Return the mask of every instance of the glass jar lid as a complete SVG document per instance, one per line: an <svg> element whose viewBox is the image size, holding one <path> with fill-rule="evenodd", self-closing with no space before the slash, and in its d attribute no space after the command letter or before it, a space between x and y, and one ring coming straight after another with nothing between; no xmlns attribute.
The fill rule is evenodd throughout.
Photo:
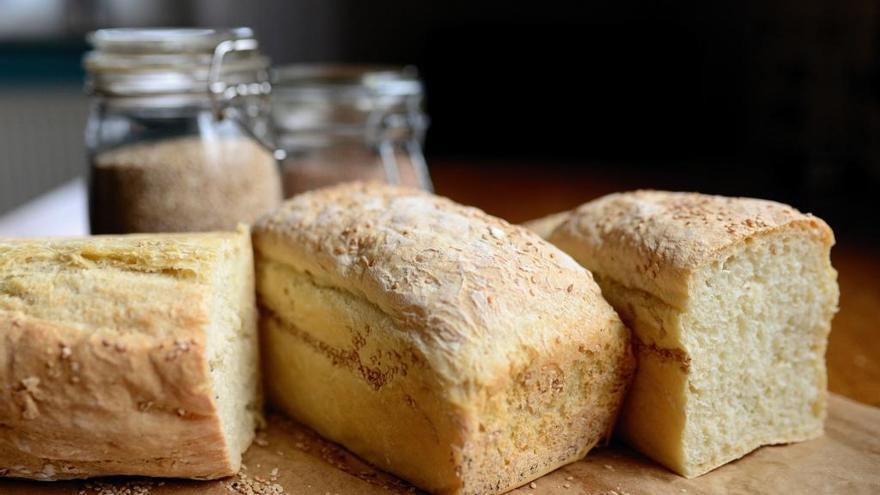
<svg viewBox="0 0 880 495"><path fill-rule="evenodd" d="M282 99L294 98L301 99L347 99L378 95L403 97L421 95L423 89L415 67L392 67L386 66L297 64L278 67L273 73L273 81L281 90L279 94Z"/></svg>
<svg viewBox="0 0 880 495"><path fill-rule="evenodd" d="M88 35L88 40L95 48L84 57L84 65L89 75L87 82L88 89L96 94L126 96L160 95L217 92L211 87L212 83L222 82L222 89L243 85L241 93L268 92L267 70L270 61L258 51L258 45L250 28L240 27L225 29L201 28L119 28L98 30ZM264 82L265 86L247 88L248 84Z"/></svg>

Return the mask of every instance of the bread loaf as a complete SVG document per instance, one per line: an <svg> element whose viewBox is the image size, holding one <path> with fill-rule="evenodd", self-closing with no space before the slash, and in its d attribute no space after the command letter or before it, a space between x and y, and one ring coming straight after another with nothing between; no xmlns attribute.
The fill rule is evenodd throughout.
<svg viewBox="0 0 880 495"><path fill-rule="evenodd" d="M268 396L284 411L380 467L434 493L502 493L579 458L610 433L633 365L627 329L601 295L590 274L566 255L532 233L481 212L423 192L379 185L351 183L306 193L294 198L253 227Z"/></svg>
<svg viewBox="0 0 880 495"><path fill-rule="evenodd" d="M247 229L229 233L122 236L76 239L0 240L0 475L47 480L110 475L138 475L213 479L238 472L242 453L251 442L260 410L252 252Z"/></svg>
<svg viewBox="0 0 880 495"><path fill-rule="evenodd" d="M529 221L522 223L522 226L534 232L546 240L554 230L566 220L571 213L570 211L562 211Z"/></svg>
<svg viewBox="0 0 880 495"><path fill-rule="evenodd" d="M620 418L620 432L632 446L678 473L692 478L740 457L762 445L800 441L821 435L826 406L826 374L824 356L831 319L837 308L838 288L828 254L834 241L831 229L820 219L775 202L684 193L643 191L608 195L579 207L548 238L592 271L605 296L637 336L638 371Z"/></svg>

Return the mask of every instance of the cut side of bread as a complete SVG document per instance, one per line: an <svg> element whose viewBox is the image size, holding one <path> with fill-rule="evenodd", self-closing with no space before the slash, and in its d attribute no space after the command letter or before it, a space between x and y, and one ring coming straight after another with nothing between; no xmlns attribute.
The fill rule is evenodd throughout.
<svg viewBox="0 0 880 495"><path fill-rule="evenodd" d="M588 272L565 254L526 230L439 197L412 190L356 182L299 195L253 227L268 397L285 412L380 467L434 493L500 494L579 458L610 433L634 364L627 329L603 298Z"/></svg>
<svg viewBox="0 0 880 495"><path fill-rule="evenodd" d="M548 237L593 272L605 296L636 334L639 368L622 412L619 431L631 445L685 477L695 477L742 456L760 446L805 440L821 435L826 406L826 374L824 356L831 320L837 308L838 290L829 254L834 241L832 231L819 219L771 201L667 192L643 191L606 196L580 207Z"/></svg>
<svg viewBox="0 0 880 495"><path fill-rule="evenodd" d="M6 476L47 480L113 475L138 475L210 479L237 473L243 452L251 443L261 409L252 252L249 232L243 228L237 232L221 233L106 236L78 239L0 239L0 462Z"/></svg>

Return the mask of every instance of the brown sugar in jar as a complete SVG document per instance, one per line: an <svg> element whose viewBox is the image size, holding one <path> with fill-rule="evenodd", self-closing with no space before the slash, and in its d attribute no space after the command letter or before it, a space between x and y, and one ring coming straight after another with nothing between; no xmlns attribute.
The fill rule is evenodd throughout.
<svg viewBox="0 0 880 495"><path fill-rule="evenodd" d="M234 229L237 223L250 223L279 204L281 200L281 187L276 160L263 146L246 137L215 137L210 139L192 136L127 145L98 154L93 161L91 182L90 211L93 234L140 232L172 232Z"/></svg>
<svg viewBox="0 0 880 495"><path fill-rule="evenodd" d="M230 28L115 28L98 30L87 36L93 48L83 59L87 74L86 86L92 105L86 128L86 143L90 159L90 221L93 234L200 231L234 229L238 223L250 223L281 203L281 183L277 160L284 156L272 140L269 105L271 90L268 58L261 53L253 31L246 27Z"/></svg>

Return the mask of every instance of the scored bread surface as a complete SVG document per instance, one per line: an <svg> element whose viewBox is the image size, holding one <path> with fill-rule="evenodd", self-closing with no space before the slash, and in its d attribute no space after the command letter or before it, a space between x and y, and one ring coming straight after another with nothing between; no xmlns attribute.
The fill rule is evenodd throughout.
<svg viewBox="0 0 880 495"><path fill-rule="evenodd" d="M287 412L382 467L432 491L447 493L500 493L581 457L610 431L633 365L627 330L602 296L588 272L560 251L532 233L481 212L423 192L373 184L353 183L299 195L253 227L269 395Z"/></svg>
<svg viewBox="0 0 880 495"><path fill-rule="evenodd" d="M251 441L259 412L255 307L253 291L253 268L249 234L244 228L236 233L116 236L75 239L0 239L0 475L48 480L122 474L216 479L237 472L242 452ZM223 366L237 366L238 377L226 376L231 383L214 383L213 375ZM209 331L223 332L229 343L216 342ZM241 354L234 358L222 354L223 344Z"/></svg>

